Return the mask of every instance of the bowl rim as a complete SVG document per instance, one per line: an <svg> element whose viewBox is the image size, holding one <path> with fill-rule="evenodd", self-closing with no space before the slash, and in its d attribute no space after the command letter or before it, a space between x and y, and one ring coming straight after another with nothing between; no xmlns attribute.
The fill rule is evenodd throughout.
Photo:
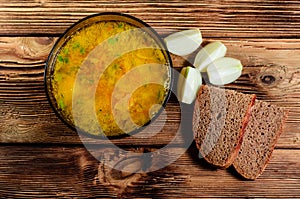
<svg viewBox="0 0 300 199"><path fill-rule="evenodd" d="M147 23L142 20L131 15L119 12L101 12L95 14L89 15L81 19L74 23L65 30L59 37L54 44L47 58L45 63L44 76L44 86L47 100L54 111L56 116L65 124L71 129L75 131L79 134L90 138L99 139L106 137L109 139L117 139L125 137L128 137L144 130L148 125L154 121L159 117L166 106L169 99L171 95L174 81L173 63L168 49L164 41L160 35ZM104 15L110 16L115 16L128 18L135 21L140 24L147 29L155 36L155 40L165 53L164 53L167 64L166 66L169 68L169 79L168 86L165 98L162 104L162 106L152 118L142 126L127 133L123 133L119 135L110 136L104 134L96 135L88 133L69 123L60 112L56 106L55 107L54 101L56 102L55 98L52 93L50 88L51 84L48 84L48 80L51 76L50 69L53 64L51 66L51 61L52 57L56 56L57 52L57 48L59 49L63 46L59 46L59 44L65 37L74 28L85 21L95 17L105 16ZM150 35L152 38L154 36Z"/></svg>

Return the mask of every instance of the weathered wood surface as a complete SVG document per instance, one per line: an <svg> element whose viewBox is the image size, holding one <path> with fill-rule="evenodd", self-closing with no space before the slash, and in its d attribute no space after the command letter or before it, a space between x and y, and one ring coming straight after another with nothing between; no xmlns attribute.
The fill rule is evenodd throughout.
<svg viewBox="0 0 300 199"><path fill-rule="evenodd" d="M202 197L206 198L215 197L219 198L227 197L231 198L236 197L240 198L265 197L272 196L278 198L283 196L289 198L296 196L300 196L300 163L299 161L300 151L296 150L292 153L288 150L276 150L269 165L261 177L255 181L243 181L236 175L232 169L222 170L214 170L201 159L197 158L197 153L192 149L187 152L174 163L162 169L155 172L139 174L134 174L126 178L123 178L113 170L105 166L96 160L83 147L73 147L67 146L63 147L43 146L32 147L28 146L7 146L1 148L0 155L0 196L10 198L20 196L28 198L37 198L42 195L47 198L56 196L61 197L80 197L84 198L89 197L103 197L108 198L112 197L133 198L189 198ZM108 147L99 152L99 155L103 154L110 150Z"/></svg>
<svg viewBox="0 0 300 199"><path fill-rule="evenodd" d="M175 0L153 1L144 0L138 1L129 0L113 1L98 0L94 1L82 1L40 0L13 0L11 1L1 0L0 19L0 35L57 34L64 32L66 28L79 19L88 15L107 11L128 13L144 20L154 27L166 33L166 29L184 29L192 27L200 27L205 37L243 37L247 38L270 37L299 37L300 31L300 19L299 14L300 2L296 0L268 0L264 1L256 0L228 0L222 1L208 0L200 0L196 1L192 0Z"/></svg>
<svg viewBox="0 0 300 199"><path fill-rule="evenodd" d="M48 198L52 197L79 198L96 197L111 198L116 197L139 198L152 198L241 197L249 198L256 197L300 197L300 152L300 31L300 2L294 0L284 1L268 0L264 1L254 0L232 0L190 1L168 0L155 2L146 0L138 1L129 0L113 1L15 0L10 1L0 0L0 198ZM246 93L256 93L258 98L289 109L290 111L284 132L279 140L269 165L261 177L255 181L243 181L231 170L214 170L199 158L194 145L174 163L163 169L153 172L133 175L118 173L106 167L90 155L82 145L79 136L58 119L48 103L44 89L43 80L45 62L50 51L56 40L71 24L88 15L107 11L124 12L142 19L151 25L163 36L175 31L190 28L200 28L205 42L220 40L228 47L228 56L240 59L244 66L243 75L233 84L226 86ZM166 108L168 118L166 123L159 119L154 127L163 127L161 132L147 139L147 134L152 133L151 128L145 131L146 135L141 137L132 137L114 140L115 143L129 150L150 151L165 145L171 141L179 128L181 108L173 95ZM176 71L193 61L193 55L183 58L172 56ZM190 121L184 120L184 127L179 131L190 135ZM184 138L178 140L174 146L174 151L178 151ZM110 147L104 148L98 154L106 154ZM92 145L95 141L91 139L85 140ZM190 107L187 112L192 112Z"/></svg>

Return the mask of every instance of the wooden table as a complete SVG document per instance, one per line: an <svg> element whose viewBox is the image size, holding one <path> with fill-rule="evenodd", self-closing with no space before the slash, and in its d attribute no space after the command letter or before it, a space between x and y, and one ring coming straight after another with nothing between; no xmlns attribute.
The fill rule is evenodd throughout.
<svg viewBox="0 0 300 199"><path fill-rule="evenodd" d="M95 1L39 0L0 0L0 155L0 198L74 198L101 197L155 198L240 197L285 197L289 198L300 197L300 58L300 1L294 0L208 0L181 0L150 1L146 0ZM175 31L192 28L200 28L205 42L220 40L228 47L228 56L240 59L244 66L243 74L235 83L225 86L247 93L256 93L258 98L290 109L290 111L285 130L278 142L270 162L264 173L255 181L245 181L238 177L232 169L222 170L215 170L198 157L198 153L194 144L174 163L157 171L130 175L114 175L112 170L96 160L83 146L77 133L61 122L50 107L45 94L43 80L45 61L55 41L71 24L86 16L104 11L124 12L139 18L148 23L163 36ZM151 151L162 147L170 142L178 129L180 121L180 106L173 95L166 107L168 117L162 131L149 139L133 138L118 139L113 142L126 150L140 151ZM188 62L172 55L175 69L179 70ZM180 150L180 144L174 146L174 151ZM104 147L102 153L106 154L110 149ZM190 121L185 121L188 127ZM190 132L187 127L184 131Z"/></svg>

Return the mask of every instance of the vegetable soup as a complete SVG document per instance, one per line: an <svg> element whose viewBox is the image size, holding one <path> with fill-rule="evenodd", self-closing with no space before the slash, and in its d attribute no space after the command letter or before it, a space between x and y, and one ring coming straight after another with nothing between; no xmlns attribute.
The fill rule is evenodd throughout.
<svg viewBox="0 0 300 199"><path fill-rule="evenodd" d="M100 21L100 22L89 24L78 30L67 38L54 59L51 83L52 94L55 99L57 108L62 116L70 124L77 127L87 133L97 135L116 136L131 132L147 124L161 109L167 97L170 84L170 70L166 53L153 37L143 29L129 23L121 21Z"/></svg>

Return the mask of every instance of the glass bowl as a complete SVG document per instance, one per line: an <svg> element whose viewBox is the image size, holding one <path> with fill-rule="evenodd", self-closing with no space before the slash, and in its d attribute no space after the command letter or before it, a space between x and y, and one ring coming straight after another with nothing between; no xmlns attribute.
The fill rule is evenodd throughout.
<svg viewBox="0 0 300 199"><path fill-rule="evenodd" d="M72 25L57 41L50 53L45 68L45 88L48 99L57 116L70 127L78 132L93 136L117 137L132 134L140 131L158 117L169 99L173 80L172 63L169 53L163 41L156 31L144 22L130 15L119 13L100 13L85 18Z"/></svg>

